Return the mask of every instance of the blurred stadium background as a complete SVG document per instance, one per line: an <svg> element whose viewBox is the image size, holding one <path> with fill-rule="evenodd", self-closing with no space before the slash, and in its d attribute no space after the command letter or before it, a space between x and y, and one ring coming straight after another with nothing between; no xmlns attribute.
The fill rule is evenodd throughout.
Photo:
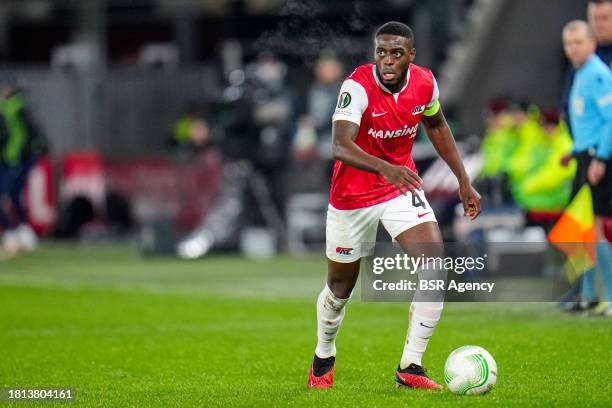
<svg viewBox="0 0 612 408"><path fill-rule="evenodd" d="M567 66L560 37L564 23L585 16L588 0L382 0L378 1L208 0L1 0L0 5L0 87L24 96L31 128L41 146L23 191L29 224L41 241L8 242L5 232L0 267L2 346L14 356L0 362L1 386L74 385L89 405L232 405L333 403L384 405L404 401L406 396L386 395L387 378L377 373L373 384L363 382L368 375L392 369L381 361L362 361L361 371L343 374L355 381L338 396L307 398L302 390L314 341L314 299L324 281L325 214L331 170L331 116L342 80L357 65L369 61L374 28L391 19L408 23L416 32L417 64L431 68L438 79L442 104L470 173L483 197L483 214L472 224L458 216L456 185L423 133L412 151L446 241L485 243L546 242L547 234L569 202L574 167L562 168L558 160L571 149L571 138L563 120L562 89ZM553 394L561 405L572 403L572 393L585 393L574 380L540 381L556 364L587 379L611 366L599 357L610 347L610 326L604 321L571 320L549 305L453 305L431 346L433 373L439 375L445 356L455 346L479 342L498 358L503 386L484 403L545 404ZM378 349L392 363L403 338L406 311L399 305L358 305L345 330L347 354L356 358ZM521 275L549 250L544 246L525 245L522 252L507 254L515 263L507 271ZM557 353L567 347L561 338L579 345L594 344L582 360L566 360ZM251 385L231 363L237 359L256 380ZM593 391L590 403L605 404L606 395ZM0 204L10 217L15 217L6 197ZM607 385L596 379L591 389L605 390ZM533 341L515 334L520 325ZM531 386L513 394L525 379ZM541 363L525 360L540 352ZM190 263L173 258L202 258ZM446 395L440 403L457 404Z"/></svg>
<svg viewBox="0 0 612 408"><path fill-rule="evenodd" d="M239 244L271 242L268 250L302 252L321 243L331 164L329 116L341 82L353 67L369 60L372 30L382 22L398 18L414 27L418 52L417 63L433 69L439 81L444 108L474 177L479 174L485 160L483 175L493 179L507 172L501 160L515 152L532 168L567 146L552 136L546 141L546 122L554 135L565 64L558 32L566 21L585 14L586 1L556 1L554 6L526 1L388 1L382 3L345 1L330 3L314 1L44 1L31 0L19 2L4 1L0 7L2 78L24 90L32 117L49 146L49 161L38 167L28 195L32 223L45 235L111 241L140 234L143 245L153 252L174 252L175 244L197 228L211 230L207 237L216 242L182 249L185 256L204 254L206 247L237 249ZM497 207L507 204L523 211L505 211L505 222L525 224L525 214L533 210L532 219L550 219L564 207L571 174L556 183L557 197L535 203L522 201L523 174L511 175L513 183L492 183L487 205ZM453 228L455 195L444 166L431 166L436 156L423 134L413 152L448 240L458 239ZM495 131L499 115L510 121L514 147L480 145L488 129Z"/></svg>

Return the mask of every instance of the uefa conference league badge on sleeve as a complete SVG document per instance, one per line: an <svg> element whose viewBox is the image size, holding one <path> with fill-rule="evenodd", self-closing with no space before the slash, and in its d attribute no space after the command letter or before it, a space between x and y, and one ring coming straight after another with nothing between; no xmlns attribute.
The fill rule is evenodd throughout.
<svg viewBox="0 0 612 408"><path fill-rule="evenodd" d="M342 92L339 97L338 101L337 108L342 109L347 107L350 105L352 98L349 92Z"/></svg>
<svg viewBox="0 0 612 408"><path fill-rule="evenodd" d="M368 243L368 256L362 258L361 273L361 296L363 301L400 302L419 301L495 302L500 301L523 302L550 302L556 300L569 289L567 265L563 252L548 243L513 243L481 244L456 243L434 244L429 243L415 244L411 253L405 253L397 243ZM525 255L524 245L530 245L531 254Z"/></svg>
<svg viewBox="0 0 612 408"><path fill-rule="evenodd" d="M352 97L350 93L345 91L346 92L342 92L339 96L338 101L336 108L336 113L341 114L350 115L350 109L348 109L352 101Z"/></svg>

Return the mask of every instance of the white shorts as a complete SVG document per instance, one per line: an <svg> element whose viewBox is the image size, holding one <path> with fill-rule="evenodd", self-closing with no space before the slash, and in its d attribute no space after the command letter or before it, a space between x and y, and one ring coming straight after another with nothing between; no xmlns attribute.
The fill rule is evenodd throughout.
<svg viewBox="0 0 612 408"><path fill-rule="evenodd" d="M326 232L326 255L330 260L343 263L353 262L367 255L361 245L375 243L379 221L382 221L384 227L394 239L403 232L419 224L426 222L437 222L434 212L429 205L423 192L419 191L418 196L413 199L412 194L402 195L388 201L371 206L352 210L339 210L329 205L327 213Z"/></svg>

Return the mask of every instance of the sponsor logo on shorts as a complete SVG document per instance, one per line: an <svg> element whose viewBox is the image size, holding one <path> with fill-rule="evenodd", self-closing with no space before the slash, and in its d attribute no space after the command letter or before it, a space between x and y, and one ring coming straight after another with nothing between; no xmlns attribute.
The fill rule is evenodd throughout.
<svg viewBox="0 0 612 408"><path fill-rule="evenodd" d="M336 249L336 253L339 255L343 255L345 256L352 255L353 253L354 248L349 248L337 247Z"/></svg>
<svg viewBox="0 0 612 408"><path fill-rule="evenodd" d="M429 211L427 212L417 214L417 217L420 218L421 218L430 213Z"/></svg>

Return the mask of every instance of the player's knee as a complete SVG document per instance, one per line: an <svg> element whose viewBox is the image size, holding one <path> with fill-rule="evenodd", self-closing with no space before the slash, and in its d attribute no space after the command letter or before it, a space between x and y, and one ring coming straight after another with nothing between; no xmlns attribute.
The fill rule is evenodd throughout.
<svg viewBox="0 0 612 408"><path fill-rule="evenodd" d="M339 289L336 287L334 292L334 287L328 283L321 293L319 301L320 304L331 310L338 312L342 311L347 302L350 300L351 290L347 293L343 287Z"/></svg>
<svg viewBox="0 0 612 408"><path fill-rule="evenodd" d="M331 282L327 282L331 292L335 298L344 300L348 301L352 293L354 285L349 284L344 282Z"/></svg>

